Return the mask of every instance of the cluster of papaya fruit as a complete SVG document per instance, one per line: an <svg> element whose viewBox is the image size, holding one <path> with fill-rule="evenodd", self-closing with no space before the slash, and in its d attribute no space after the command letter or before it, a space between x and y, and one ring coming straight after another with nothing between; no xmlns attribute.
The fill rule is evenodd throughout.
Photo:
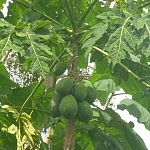
<svg viewBox="0 0 150 150"><path fill-rule="evenodd" d="M92 104L96 98L96 93L95 89L91 86L84 84L84 82L82 82L74 83L73 80L67 77L68 78L63 78L56 84L51 101L50 102L50 111L53 117L57 117L61 116L65 118L66 119L76 119L83 122L87 122L92 119L93 115L93 112L91 107L90 104ZM62 70L61 72L63 72Z"/></svg>

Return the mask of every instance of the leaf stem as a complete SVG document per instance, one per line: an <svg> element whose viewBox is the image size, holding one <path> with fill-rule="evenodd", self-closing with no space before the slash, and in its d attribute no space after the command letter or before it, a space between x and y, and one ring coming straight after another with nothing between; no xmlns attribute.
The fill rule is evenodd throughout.
<svg viewBox="0 0 150 150"><path fill-rule="evenodd" d="M107 108L114 95L114 92L112 92L110 96L106 102L105 106L105 110Z"/></svg>
<svg viewBox="0 0 150 150"><path fill-rule="evenodd" d="M145 68L150 70L150 67L142 63L138 62L134 60L132 60L128 58L126 58L126 59L139 65Z"/></svg>
<svg viewBox="0 0 150 150"><path fill-rule="evenodd" d="M89 13L92 9L96 2L98 2L98 0L94 0L92 4L91 2L91 4L81 18L78 24L78 27L84 22Z"/></svg>
<svg viewBox="0 0 150 150"><path fill-rule="evenodd" d="M138 7L138 9L141 9L149 5L150 5L150 2L146 3Z"/></svg>
<svg viewBox="0 0 150 150"><path fill-rule="evenodd" d="M7 51L5 56L1 58L3 59L0 60L2 62L5 62L9 55L12 51L12 49L11 49Z"/></svg>
<svg viewBox="0 0 150 150"><path fill-rule="evenodd" d="M32 7L33 10L39 13L49 20L58 25L62 26L62 24L50 17L43 12L40 11ZM26 4L21 1L16 0L14 1L26 7L30 8L31 6L31 2L30 4Z"/></svg>
<svg viewBox="0 0 150 150"><path fill-rule="evenodd" d="M72 12L74 11L72 9L71 11L70 3L66 0L64 0L65 3L64 8L63 8L66 13L67 16L71 24L72 28L74 32L77 30L77 27L74 20L75 20L75 19Z"/></svg>
<svg viewBox="0 0 150 150"><path fill-rule="evenodd" d="M122 67L129 73L137 79L139 80L137 81L141 81L141 78L138 76L126 66L124 64L120 63L118 64ZM106 56L110 59L111 59L109 56L109 54L101 49L95 46L93 46L94 49L100 52ZM141 83L148 88L150 88L150 85L144 81L141 82Z"/></svg>
<svg viewBox="0 0 150 150"><path fill-rule="evenodd" d="M141 78L138 76L128 68L128 67L121 63L118 64L125 69L125 70L133 76L139 81L141 81ZM142 81L143 85L149 88L150 88L150 85L144 81Z"/></svg>
<svg viewBox="0 0 150 150"><path fill-rule="evenodd" d="M34 108L30 107L24 107L24 109L32 110L40 112L45 113L49 115L50 115L52 114L48 111ZM20 109L22 107L18 106L12 106L13 108Z"/></svg>

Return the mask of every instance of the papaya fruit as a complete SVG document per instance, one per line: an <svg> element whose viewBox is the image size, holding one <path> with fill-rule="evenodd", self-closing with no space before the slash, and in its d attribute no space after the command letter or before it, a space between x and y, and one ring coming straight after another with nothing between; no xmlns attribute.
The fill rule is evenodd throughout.
<svg viewBox="0 0 150 150"><path fill-rule="evenodd" d="M78 106L77 119L82 122L87 122L92 119L93 115L93 113L92 109L90 105L87 101L83 101L79 103L78 102Z"/></svg>
<svg viewBox="0 0 150 150"><path fill-rule="evenodd" d="M71 95L68 95L66 96L62 99L60 104L59 107L59 111L62 116L66 119L71 119L75 117L77 113L78 109L78 107L76 99Z"/></svg>
<svg viewBox="0 0 150 150"><path fill-rule="evenodd" d="M55 89L60 96L64 96L69 95L72 89L73 85L73 81L69 78L64 78L62 79L56 84Z"/></svg>
<svg viewBox="0 0 150 150"><path fill-rule="evenodd" d="M54 69L54 73L56 76L60 76L61 75L65 72L66 68L66 64L63 62L59 62L55 65Z"/></svg>
<svg viewBox="0 0 150 150"><path fill-rule="evenodd" d="M73 94L77 101L80 102L84 100L86 98L87 94L87 88L81 83L79 83L75 85L73 90Z"/></svg>
<svg viewBox="0 0 150 150"><path fill-rule="evenodd" d="M56 118L54 117L59 117L60 116L59 107L61 99L59 95L55 92L54 92L51 100L50 101L50 105L49 103L50 108L50 112L52 116L52 117Z"/></svg>
<svg viewBox="0 0 150 150"><path fill-rule="evenodd" d="M87 87L87 95L85 99L87 99L85 100L91 104L93 103L96 98L96 90L92 87Z"/></svg>

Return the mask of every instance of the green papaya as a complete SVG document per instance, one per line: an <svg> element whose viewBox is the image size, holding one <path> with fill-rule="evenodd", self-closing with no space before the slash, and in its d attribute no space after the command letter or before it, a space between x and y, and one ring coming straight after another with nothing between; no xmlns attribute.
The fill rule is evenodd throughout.
<svg viewBox="0 0 150 150"><path fill-rule="evenodd" d="M56 76L60 76L61 75L65 72L66 68L66 64L63 62L59 62L55 65L54 69L54 73Z"/></svg>
<svg viewBox="0 0 150 150"><path fill-rule="evenodd" d="M59 117L60 116L59 107L61 99L59 95L55 92L54 93L51 100L50 101L50 112L53 118L54 117L55 119L55 117Z"/></svg>
<svg viewBox="0 0 150 150"><path fill-rule="evenodd" d="M90 105L87 101L83 101L79 103L78 102L78 107L77 118L78 120L83 122L87 122L92 119L93 115L93 113L92 109Z"/></svg>
<svg viewBox="0 0 150 150"><path fill-rule="evenodd" d="M67 95L69 96L66 96L62 99L60 104L59 107L60 114L66 119L71 119L75 117L77 113L78 109L77 101L76 100L72 95Z"/></svg>
<svg viewBox="0 0 150 150"><path fill-rule="evenodd" d="M62 96L64 96L69 95L72 89L73 85L73 81L69 78L65 78L61 79L56 85L55 88L58 94Z"/></svg>
<svg viewBox="0 0 150 150"><path fill-rule="evenodd" d="M74 86L73 94L77 101L80 102L84 100L86 98L87 94L87 88L81 83L79 83Z"/></svg>
<svg viewBox="0 0 150 150"><path fill-rule="evenodd" d="M85 99L87 99L85 100L91 104L93 103L96 98L96 90L92 87L87 87L87 95Z"/></svg>

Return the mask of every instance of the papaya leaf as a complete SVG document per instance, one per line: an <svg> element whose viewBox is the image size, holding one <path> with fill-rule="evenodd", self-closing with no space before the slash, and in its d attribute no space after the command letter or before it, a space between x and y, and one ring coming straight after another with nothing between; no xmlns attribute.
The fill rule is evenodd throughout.
<svg viewBox="0 0 150 150"><path fill-rule="evenodd" d="M133 124L132 122L127 123L121 119L121 118L115 111L111 109L107 109L106 111L112 118L108 124L107 125L107 126L117 128L120 133L116 136L115 136L121 143L122 146L123 144L124 149L132 149L130 150L138 149L140 146L140 150L141 149L147 150L146 146L143 141L133 130L134 125ZM133 145L134 144L130 141L134 141L135 144ZM121 138L122 140L119 139ZM111 134L112 136L112 133Z"/></svg>
<svg viewBox="0 0 150 150"><path fill-rule="evenodd" d="M124 110L124 109L128 110L129 113L135 117L136 117L139 123L143 123L148 130L150 130L150 113L146 110L147 109L135 101L133 100L128 99L124 99L124 101L123 99L117 107L119 109Z"/></svg>
<svg viewBox="0 0 150 150"><path fill-rule="evenodd" d="M4 103L5 100L4 100L6 97L6 95L12 93L13 88L15 88L19 86L11 80L9 74L6 69L6 68L2 62L0 62L0 71L1 69L0 74L0 98L2 103Z"/></svg>
<svg viewBox="0 0 150 150"><path fill-rule="evenodd" d="M138 47L136 48L140 49L141 52L147 57L149 57L150 55L150 50L149 52L150 47L149 43L150 39L150 22L149 24L150 20L149 18L150 16L150 12L147 13L140 16L140 18L137 14L133 19L134 19L133 24L138 31L137 35L136 40L138 40L137 45Z"/></svg>
<svg viewBox="0 0 150 150"><path fill-rule="evenodd" d="M127 25L131 17L130 14L128 17L123 20L125 21L123 21L121 26L114 31L110 36L108 42L105 46L105 50L108 51L109 55L111 58L113 65L117 64L118 63L123 59L125 59L126 55L126 52L131 52L131 47L130 49L129 45L135 46L132 34L128 28L127 29Z"/></svg>
<svg viewBox="0 0 150 150"><path fill-rule="evenodd" d="M17 45L12 42L11 37L13 34L13 33L15 26L14 26L6 21L4 20L0 20L0 32L3 34L1 34L2 36L0 38L0 55L1 57L5 55L5 51L12 49L20 50L20 49Z"/></svg>
<svg viewBox="0 0 150 150"><path fill-rule="evenodd" d="M4 8L3 7L3 4L7 3L6 2L6 0L1 0L0 3L0 9Z"/></svg>
<svg viewBox="0 0 150 150"><path fill-rule="evenodd" d="M5 87L9 87L10 89L18 86L16 85L18 84L16 84L11 80L10 79L9 73L7 71L5 65L4 67L4 63L0 62L0 71L1 69L0 74L0 87L3 87L1 88Z"/></svg>
<svg viewBox="0 0 150 150"><path fill-rule="evenodd" d="M99 130L94 129L90 131L89 130L89 135L93 143L94 147L95 150L100 150L98 149L107 150L111 149L114 150L123 150L123 148L121 144L122 143L120 143L115 139L110 136L109 136L105 134L99 129Z"/></svg>
<svg viewBox="0 0 150 150"><path fill-rule="evenodd" d="M2 40L1 38L0 41L0 55L3 56L5 55L4 51L11 49L20 53L21 57L25 59L26 60L31 60L28 65L29 67L30 72L39 74L43 76L47 75L50 71L49 70L49 65L50 63L56 56L52 50L53 44L58 45L58 49L62 50L64 42L63 39L54 32L49 21L46 21L38 20L31 23L29 27L25 22L21 22L19 21L16 26L11 25L7 22L3 20L0 24L0 29L3 34Z"/></svg>
<svg viewBox="0 0 150 150"><path fill-rule="evenodd" d="M85 37L84 41L83 42L82 48L87 48L85 55L87 56L90 51L92 50L92 46L96 43L96 41L100 39L106 31L108 26L108 24L106 24L100 23L96 25L91 28L89 32Z"/></svg>
<svg viewBox="0 0 150 150"><path fill-rule="evenodd" d="M102 79L104 80L100 80L96 82L95 82L94 86L95 86L97 90L104 91L106 91L110 93L115 91L116 87L115 82L111 79Z"/></svg>
<svg viewBox="0 0 150 150"><path fill-rule="evenodd" d="M98 99L100 100L101 104L105 104L110 93L114 92L116 88L116 86L115 82L111 79L102 79L104 80L100 80L94 83L94 87L96 88L97 98Z"/></svg>
<svg viewBox="0 0 150 150"><path fill-rule="evenodd" d="M25 6L27 5L22 5L15 2L17 1L12 2L14 3L9 3L8 15L6 16L5 20L6 20L12 24L15 25L19 22L18 21L22 19L24 14L25 14L28 8ZM26 4L27 1L24 1L24 4ZM14 11L15 10L17 11Z"/></svg>

